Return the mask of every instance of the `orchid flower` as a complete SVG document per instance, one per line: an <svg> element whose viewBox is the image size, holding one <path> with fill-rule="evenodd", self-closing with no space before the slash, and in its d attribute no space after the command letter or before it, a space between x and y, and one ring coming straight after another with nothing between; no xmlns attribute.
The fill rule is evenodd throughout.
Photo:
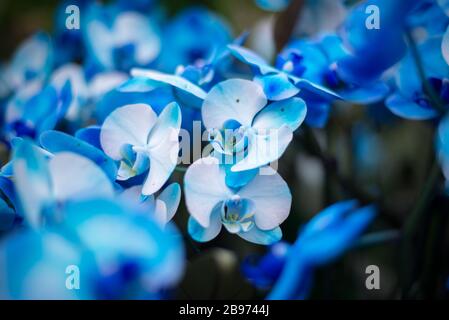
<svg viewBox="0 0 449 320"><path fill-rule="evenodd" d="M142 104L128 105L117 109L110 114L104 122L101 129L100 138L102 148L109 157L120 162L117 179L123 181L148 171L148 175L142 188L142 195L150 195L158 191L168 179L176 166L179 147L178 137L181 121L181 112L179 106L175 103L168 104L158 117L149 105Z"/></svg>
<svg viewBox="0 0 449 320"><path fill-rule="evenodd" d="M218 235L223 226L231 233L235 234L250 242L267 245L280 240L282 236L282 232L279 226L289 215L291 204L291 195L288 187L284 180L272 168L267 168L270 172L266 175L257 175L249 182L238 190L233 190L226 185L225 178L225 171L219 164L218 158L208 157L196 161L187 170L184 180L184 190L187 207L190 214L188 229L191 236L196 240L202 242L210 241Z"/></svg>

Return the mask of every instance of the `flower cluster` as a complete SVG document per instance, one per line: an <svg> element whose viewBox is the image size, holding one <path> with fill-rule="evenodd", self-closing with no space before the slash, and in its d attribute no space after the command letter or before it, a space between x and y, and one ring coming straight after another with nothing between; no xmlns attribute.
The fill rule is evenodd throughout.
<svg viewBox="0 0 449 320"><path fill-rule="evenodd" d="M158 1L118 0L103 4L87 0L69 1L80 9L80 29L66 29L66 0L56 10L55 28L51 33L37 32L22 43L0 69L1 142L5 151L0 177L0 298L25 299L45 298L68 299L152 299L169 297L182 277L186 261L185 239L196 247L217 238L223 229L252 244L267 245L268 252L255 262L246 259L241 271L257 288L271 288L269 299L295 299L309 296L314 270L353 248L382 205L377 189L366 198L339 173L338 159L323 151L323 136L316 136L335 124L334 113L346 114L352 105L372 112L368 123L388 123L389 119L431 120L436 129L436 155L444 175L449 182L449 27L448 1L424 0L366 0L351 4L347 1L304 1L299 7L295 0L255 1L253 5L289 20L288 13L301 7L298 24L289 30L280 28L281 18L272 26L274 37L264 46L253 42L261 37L257 29L239 34L219 14L202 7L187 7L172 17ZM325 208L303 227L293 245L283 241L283 225L290 216L296 230L299 214L294 205L302 200L292 186L296 177L287 159L307 151L321 160L328 177L334 175L348 193L320 206ZM354 166L368 172L379 165L382 149L368 124L353 125ZM66 270L70 265L80 269L81 288L68 291ZM333 20L323 14L329 6L338 13ZM202 149L200 158L191 155L192 149ZM373 5L380 16L369 16Z"/></svg>

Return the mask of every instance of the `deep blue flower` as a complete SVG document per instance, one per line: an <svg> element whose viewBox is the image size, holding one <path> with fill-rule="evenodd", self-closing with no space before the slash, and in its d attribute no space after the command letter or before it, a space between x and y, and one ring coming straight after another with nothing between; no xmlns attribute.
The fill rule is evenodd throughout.
<svg viewBox="0 0 449 320"><path fill-rule="evenodd" d="M281 274L268 297L275 300L282 299L295 299L307 297L311 285L313 270L316 266L327 264L341 255L348 249L353 246L355 241L361 234L375 217L376 211L373 206L369 206L357 208L357 201L344 201L335 204L325 209L319 213L309 222L304 227L300 232L296 241L290 248Z"/></svg>
<svg viewBox="0 0 449 320"><path fill-rule="evenodd" d="M426 57L422 61L422 67L426 78L422 79L414 58L411 52L400 63L396 77L396 81L397 91L387 99L386 104L389 109L395 114L401 117L416 120L423 120L433 118L439 115L437 103L441 104L444 109L449 103L449 67L443 57L441 49L442 43L442 36L430 38L418 47L418 52L421 57ZM427 81L428 85L433 91L434 99L422 82Z"/></svg>
<svg viewBox="0 0 449 320"><path fill-rule="evenodd" d="M159 32L151 18L135 11L122 11L118 6L102 6L95 4L91 4L88 8L84 16L82 26L84 41L87 49L89 61L100 70L115 70L128 71L133 67L139 66L144 67L149 66L157 57L159 53L161 44L160 43Z"/></svg>
<svg viewBox="0 0 449 320"><path fill-rule="evenodd" d="M203 61L208 61L216 51L221 52L226 45L231 41L231 33L229 28L223 20L212 12L200 7L192 7L178 14L165 28L163 32L163 39L161 55L158 60L159 69L166 72L173 73L179 65L194 65Z"/></svg>

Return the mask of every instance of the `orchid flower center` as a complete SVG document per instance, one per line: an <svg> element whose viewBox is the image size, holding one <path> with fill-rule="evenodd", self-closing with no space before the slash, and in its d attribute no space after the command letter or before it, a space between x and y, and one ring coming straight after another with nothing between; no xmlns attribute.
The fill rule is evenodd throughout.
<svg viewBox="0 0 449 320"><path fill-rule="evenodd" d="M254 205L250 200L246 199L241 199L239 195L234 195L229 199L223 202L221 210L221 219L223 224L229 232L233 233L244 232L249 231L254 225Z"/></svg>

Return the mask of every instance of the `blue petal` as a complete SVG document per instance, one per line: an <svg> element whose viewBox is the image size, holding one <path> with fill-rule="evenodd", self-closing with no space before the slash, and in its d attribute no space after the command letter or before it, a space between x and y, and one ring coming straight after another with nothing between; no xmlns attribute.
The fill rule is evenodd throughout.
<svg viewBox="0 0 449 320"><path fill-rule="evenodd" d="M188 233L195 241L200 242L207 242L215 238L220 232L222 228L222 224L220 218L220 210L216 210L211 214L209 227L205 228L196 221L193 217L189 217L188 224Z"/></svg>
<svg viewBox="0 0 449 320"><path fill-rule="evenodd" d="M260 74L264 75L270 73L277 73L280 71L275 68L271 66L262 58L252 51L246 48L240 46L234 45L228 45L229 49L234 56L241 61L257 69Z"/></svg>
<svg viewBox="0 0 449 320"><path fill-rule="evenodd" d="M96 125L92 126L90 126L77 130L75 134L75 137L86 142L95 147L101 150L101 144L100 139L101 127Z"/></svg>
<svg viewBox="0 0 449 320"><path fill-rule="evenodd" d="M85 157L96 163L105 173L111 181L115 181L117 173L117 167L114 161L99 149L79 139L62 132L56 131L45 131L40 137L40 143L45 149L52 153L57 153L67 151L75 153Z"/></svg>
<svg viewBox="0 0 449 320"><path fill-rule="evenodd" d="M37 147L25 139L14 151L13 164L16 192L22 206L27 223L34 227L39 227L42 221L42 210L47 206L53 204L53 197L51 187L50 174L46 157ZM29 191L34 189L34 193Z"/></svg>
<svg viewBox="0 0 449 320"><path fill-rule="evenodd" d="M339 91L339 93L343 99L354 103L361 104L369 104L377 102L385 98L390 90L388 85L381 81L380 81L369 84L371 85L364 87L358 87L346 89Z"/></svg>
<svg viewBox="0 0 449 320"><path fill-rule="evenodd" d="M282 230L278 227L272 230L261 230L255 226L246 232L239 232L238 235L242 238L250 242L263 245L270 245L281 240L282 238Z"/></svg>
<svg viewBox="0 0 449 320"><path fill-rule="evenodd" d="M306 104L301 98L290 98L290 99L279 101L272 103L263 109L254 119L253 127L259 129L272 129L270 128L278 129L284 125L286 125L293 131L299 128L306 116L307 110Z"/></svg>
<svg viewBox="0 0 449 320"><path fill-rule="evenodd" d="M412 101L404 97L400 94L392 94L386 101L386 105L390 111L400 117L413 120L424 120L431 119L438 116L438 112L430 107L423 107Z"/></svg>
<svg viewBox="0 0 449 320"><path fill-rule="evenodd" d="M273 74L256 77L255 80L257 82L263 87L265 94L269 100L278 101L290 98L296 95L300 91L289 79L286 74L281 73Z"/></svg>

